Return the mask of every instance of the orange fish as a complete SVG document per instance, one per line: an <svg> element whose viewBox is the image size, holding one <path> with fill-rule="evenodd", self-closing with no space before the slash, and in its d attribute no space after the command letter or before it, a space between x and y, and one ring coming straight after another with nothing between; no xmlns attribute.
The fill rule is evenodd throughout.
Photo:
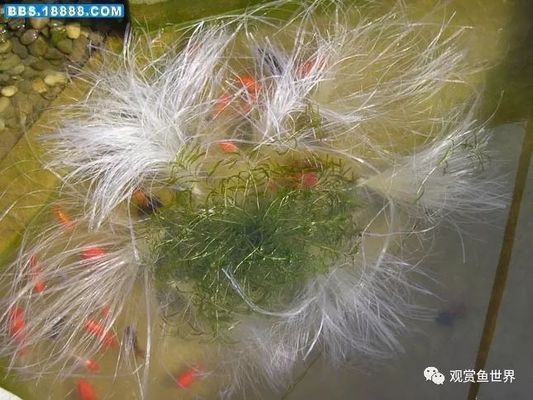
<svg viewBox="0 0 533 400"><path fill-rule="evenodd" d="M213 118L217 117L229 107L232 101L232 97L227 94L225 94L218 98L213 108Z"/></svg>
<svg viewBox="0 0 533 400"><path fill-rule="evenodd" d="M81 257L86 260L88 260L98 258L104 256L105 254L104 250L101 247L97 246L92 246L84 249L81 253Z"/></svg>
<svg viewBox="0 0 533 400"><path fill-rule="evenodd" d="M234 143L227 141L223 141L225 142L219 142L218 145L221 150L225 153L234 153L238 152L238 148Z"/></svg>
<svg viewBox="0 0 533 400"><path fill-rule="evenodd" d="M108 305L106 305L102 307L100 314L104 317L108 317L110 315L111 311L111 307Z"/></svg>
<svg viewBox="0 0 533 400"><path fill-rule="evenodd" d="M87 359L86 361L85 359L84 365L87 370L93 373L97 373L100 372L100 367L98 363L95 360L91 359Z"/></svg>
<svg viewBox="0 0 533 400"><path fill-rule="evenodd" d="M318 177L316 173L312 172L306 172L308 173L303 173L299 175L299 182L302 188L310 189L316 186L318 182Z"/></svg>
<svg viewBox="0 0 533 400"><path fill-rule="evenodd" d="M77 384L78 396L79 400L97 400L98 398L96 395L95 389L94 388L90 382L84 379L80 379Z"/></svg>
<svg viewBox="0 0 533 400"><path fill-rule="evenodd" d="M244 74L243 75L239 75L238 78L243 87L246 89L250 97L254 100L256 99L258 94L262 87L261 83L256 79L250 75Z"/></svg>
<svg viewBox="0 0 533 400"><path fill-rule="evenodd" d="M119 344L114 334L109 332L106 332L103 326L97 322L93 320L88 320L84 328L90 333L102 340L103 343L109 348L114 348Z"/></svg>
<svg viewBox="0 0 533 400"><path fill-rule="evenodd" d="M54 213L57 220L63 227L64 229L68 231L73 229L74 225L71 220L69 216L62 207L58 206L54 208Z"/></svg>
<svg viewBox="0 0 533 400"><path fill-rule="evenodd" d="M133 197L138 206L143 212L148 213L153 212L157 209L162 205L160 201L157 197L147 195L145 191L140 188L133 193Z"/></svg>
<svg viewBox="0 0 533 400"><path fill-rule="evenodd" d="M42 293L45 289L46 285L45 283L40 277L42 274L42 267L39 261L36 256L32 255L30 258L30 271L31 275L35 280L36 278L36 282L34 285L34 291L37 293Z"/></svg>
<svg viewBox="0 0 533 400"><path fill-rule="evenodd" d="M304 78L310 75L312 71L315 67L320 68L324 63L324 61L320 61L316 59L311 59L298 66L296 73L299 78Z"/></svg>
<svg viewBox="0 0 533 400"><path fill-rule="evenodd" d="M199 367L195 366L196 367L192 367L188 368L182 372L177 376L177 381L176 381L178 388L185 389L191 386L196 380L200 373Z"/></svg>
<svg viewBox="0 0 533 400"><path fill-rule="evenodd" d="M9 310L9 332L11 337L20 345L24 344L25 338L25 330L26 326L25 317L25 313L23 309L17 306L16 305L13 309Z"/></svg>

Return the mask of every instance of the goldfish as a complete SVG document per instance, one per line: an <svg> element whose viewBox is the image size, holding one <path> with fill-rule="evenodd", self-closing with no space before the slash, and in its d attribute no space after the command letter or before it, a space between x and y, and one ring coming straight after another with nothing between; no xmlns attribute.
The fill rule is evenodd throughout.
<svg viewBox="0 0 533 400"><path fill-rule="evenodd" d="M178 388L185 389L189 387L195 382L197 377L199 376L200 372L199 368L196 365L195 367L191 367L186 369L177 376L177 381L176 381Z"/></svg>
<svg viewBox="0 0 533 400"><path fill-rule="evenodd" d="M54 213L57 220L62 226L66 231L72 230L74 226L69 216L63 208L58 206L54 208Z"/></svg>
<svg viewBox="0 0 533 400"><path fill-rule="evenodd" d="M105 328L99 323L94 320L88 320L84 328L90 333L102 340L102 341L108 348L111 347L113 348L117 346L118 342L114 334L105 331Z"/></svg>
<svg viewBox="0 0 533 400"><path fill-rule="evenodd" d="M153 212L157 209L161 207L161 201L157 197L153 196L149 196L146 192L140 189L133 192L133 197L137 205L143 213L147 214Z"/></svg>
<svg viewBox="0 0 533 400"><path fill-rule="evenodd" d="M241 75L237 75L239 76L237 77L239 81L246 90L252 100L254 100L257 98L258 94L262 87L261 83L253 77L250 75L245 74Z"/></svg>
<svg viewBox="0 0 533 400"><path fill-rule="evenodd" d="M92 359L88 359L84 361L84 365L87 370L91 372L96 373L100 372L100 367L98 363L94 360Z"/></svg>
<svg viewBox="0 0 533 400"><path fill-rule="evenodd" d="M307 172L299 175L299 182L302 188L310 189L316 186L318 182L318 177L316 173L312 172Z"/></svg>
<svg viewBox="0 0 533 400"><path fill-rule="evenodd" d="M94 388L90 382L85 379L80 379L77 384L78 396L79 400L97 400L96 392Z"/></svg>
<svg viewBox="0 0 533 400"><path fill-rule="evenodd" d="M213 115L212 113L213 119L217 117L227 109L230 105L232 101L232 97L231 96L227 94L223 94L220 98L218 98L213 108Z"/></svg>
<svg viewBox="0 0 533 400"><path fill-rule="evenodd" d="M13 337L18 344L23 344L25 337L24 331L26 326L25 317L25 313L23 309L17 306L9 311L10 322L9 323L9 332L11 337Z"/></svg>
<svg viewBox="0 0 533 400"><path fill-rule="evenodd" d="M234 153L238 152L238 148L234 143L227 141L223 141L225 142L219 142L218 145L221 150L225 153Z"/></svg>
<svg viewBox="0 0 533 400"><path fill-rule="evenodd" d="M84 249L81 253L81 257L86 260L88 260L98 258L104 256L105 254L104 250L101 247L97 246L92 246Z"/></svg>
<svg viewBox="0 0 533 400"><path fill-rule="evenodd" d="M36 256L34 256L34 255L30 257L30 273L31 275L36 281L33 288L36 293L42 293L45 289L46 285L44 281L41 279L42 271L42 267L39 261Z"/></svg>

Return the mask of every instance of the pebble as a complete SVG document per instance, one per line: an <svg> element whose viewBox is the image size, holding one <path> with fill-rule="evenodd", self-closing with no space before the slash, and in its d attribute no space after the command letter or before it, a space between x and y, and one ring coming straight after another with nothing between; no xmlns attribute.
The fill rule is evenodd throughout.
<svg viewBox="0 0 533 400"><path fill-rule="evenodd" d="M0 118L0 131L5 129L6 126L5 123L4 119Z"/></svg>
<svg viewBox="0 0 533 400"><path fill-rule="evenodd" d="M60 60L64 58L64 57L63 53L58 50L54 48L48 48L48 49L45 55L44 56L45 59L52 60Z"/></svg>
<svg viewBox="0 0 533 400"><path fill-rule="evenodd" d="M50 20L49 18L33 18L29 20L31 25L34 29L40 30L46 27Z"/></svg>
<svg viewBox="0 0 533 400"><path fill-rule="evenodd" d="M79 23L71 23L66 25L66 29L67 37L71 39L78 39L81 33L81 27Z"/></svg>
<svg viewBox="0 0 533 400"><path fill-rule="evenodd" d="M4 54L10 52L13 46L11 41L9 40L8 40L3 43L0 44L0 54Z"/></svg>
<svg viewBox="0 0 533 400"><path fill-rule="evenodd" d="M35 41L39 36L39 31L35 29L29 29L24 32L20 38L20 42L24 45L29 45Z"/></svg>
<svg viewBox="0 0 533 400"><path fill-rule="evenodd" d="M48 45L45 39L41 37L39 37L29 46L30 52L31 54L37 57L40 56L44 56L46 53L48 49Z"/></svg>
<svg viewBox="0 0 533 400"><path fill-rule="evenodd" d="M28 55L28 48L21 44L21 43L18 38L13 37L11 40L13 47L12 51L21 58L26 58Z"/></svg>
<svg viewBox="0 0 533 400"><path fill-rule="evenodd" d="M72 51L73 47L73 43L71 39L65 38L67 39L60 40L56 45L59 50L65 54L70 54Z"/></svg>
<svg viewBox="0 0 533 400"><path fill-rule="evenodd" d="M11 79L11 77L6 73L0 73L0 83L3 84L7 84Z"/></svg>
<svg viewBox="0 0 533 400"><path fill-rule="evenodd" d="M48 90L47 86L43 80L44 79L39 78L34 80L33 80L31 86L32 84L32 89L36 92L40 94L45 92Z"/></svg>
<svg viewBox="0 0 533 400"><path fill-rule="evenodd" d="M8 71L8 72L11 76L18 75L22 74L24 72L25 68L26 67L22 64L19 64L17 65Z"/></svg>
<svg viewBox="0 0 533 400"><path fill-rule="evenodd" d="M51 40L51 41L53 45L57 45L57 43L65 39L67 39L66 29L62 26L60 27L53 28L50 30Z"/></svg>
<svg viewBox="0 0 533 400"><path fill-rule="evenodd" d="M11 104L9 98L5 97L0 97L0 113L2 113L6 111L10 105Z"/></svg>
<svg viewBox="0 0 533 400"><path fill-rule="evenodd" d="M4 58L5 59L0 59L0 72L7 71L13 68L18 65L21 61L20 57L15 54L11 54Z"/></svg>
<svg viewBox="0 0 533 400"><path fill-rule="evenodd" d="M0 90L0 92L1 94L6 97L11 97L15 95L18 91L18 89L16 86L12 85L4 87Z"/></svg>
<svg viewBox="0 0 533 400"><path fill-rule="evenodd" d="M49 62L45 60L41 59L38 60L31 64L31 67L39 71L43 71L47 69L51 69L51 66Z"/></svg>
<svg viewBox="0 0 533 400"><path fill-rule="evenodd" d="M67 83L67 79L66 75L60 72L54 72L56 71L52 72L51 72L45 76L44 81L48 86L55 86L61 84L65 84Z"/></svg>
<svg viewBox="0 0 533 400"><path fill-rule="evenodd" d="M62 21L58 19L53 19L48 22L48 26L51 28L59 27L64 25L63 21Z"/></svg>
<svg viewBox="0 0 533 400"><path fill-rule="evenodd" d="M14 18L12 19L10 18L7 24L8 28L12 30L18 30L24 28L25 24L25 19L23 18Z"/></svg>

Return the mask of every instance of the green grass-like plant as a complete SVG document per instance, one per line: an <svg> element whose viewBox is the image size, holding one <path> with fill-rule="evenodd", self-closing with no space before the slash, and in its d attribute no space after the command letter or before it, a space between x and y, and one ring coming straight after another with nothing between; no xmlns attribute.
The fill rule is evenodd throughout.
<svg viewBox="0 0 533 400"><path fill-rule="evenodd" d="M198 314L207 318L214 330L218 331L220 322L231 320L232 314L250 312L250 302L264 309L275 310L286 304L308 277L328 271L337 259L356 252L359 229L354 218L354 213L359 205L354 178L338 163L328 161L305 166L263 163L217 181L211 178L208 187L212 188L204 198L193 195L193 190L180 192L173 202L154 213L153 220L158 239L154 244L158 258L155 274L160 284L169 290L181 290L189 293ZM241 294L230 281L230 276L239 285Z"/></svg>

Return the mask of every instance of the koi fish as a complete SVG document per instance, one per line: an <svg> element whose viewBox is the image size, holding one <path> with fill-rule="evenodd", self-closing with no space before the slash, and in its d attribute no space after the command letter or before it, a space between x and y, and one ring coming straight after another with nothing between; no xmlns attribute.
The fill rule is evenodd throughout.
<svg viewBox="0 0 533 400"><path fill-rule="evenodd" d="M176 383L178 387L178 388L185 389L191 386L196 380L200 374L200 369L196 366L194 366L186 369L177 376L177 380Z"/></svg>
<svg viewBox="0 0 533 400"><path fill-rule="evenodd" d="M81 257L85 260L89 260L101 257L105 255L105 252L101 247L97 246L92 246L84 249L81 253Z"/></svg>
<svg viewBox="0 0 533 400"><path fill-rule="evenodd" d="M32 255L30 258L30 273L32 277L32 278L36 279L36 281L33 288L36 293L42 293L45 289L46 285L44 281L39 278L42 274L42 267L39 261L36 256Z"/></svg>
<svg viewBox="0 0 533 400"><path fill-rule="evenodd" d="M138 342L137 334L135 328L132 326L127 326L124 331L125 343L127 347L128 345L128 349L133 349L136 356L138 356L142 358L145 358L145 350L141 348Z"/></svg>
<svg viewBox="0 0 533 400"><path fill-rule="evenodd" d="M221 150L225 153L234 153L238 152L238 148L234 143L227 141L223 141L225 142L219 142L218 145Z"/></svg>
<svg viewBox="0 0 533 400"><path fill-rule="evenodd" d="M100 324L94 320L88 320L85 326L86 331L97 337L109 348L114 348L117 346L118 342L115 335L109 332L106 332L104 327Z"/></svg>
<svg viewBox="0 0 533 400"><path fill-rule="evenodd" d="M78 396L80 400L98 400L95 389L94 388L90 382L85 379L80 379L77 384Z"/></svg>
<svg viewBox="0 0 533 400"><path fill-rule="evenodd" d="M162 206L161 201L157 197L148 195L141 188L133 193L133 197L138 206L142 212L148 214L153 212Z"/></svg>
<svg viewBox="0 0 533 400"><path fill-rule="evenodd" d="M57 220L67 232L73 229L74 225L71 220L69 216L63 208L58 206L54 208L54 213Z"/></svg>

